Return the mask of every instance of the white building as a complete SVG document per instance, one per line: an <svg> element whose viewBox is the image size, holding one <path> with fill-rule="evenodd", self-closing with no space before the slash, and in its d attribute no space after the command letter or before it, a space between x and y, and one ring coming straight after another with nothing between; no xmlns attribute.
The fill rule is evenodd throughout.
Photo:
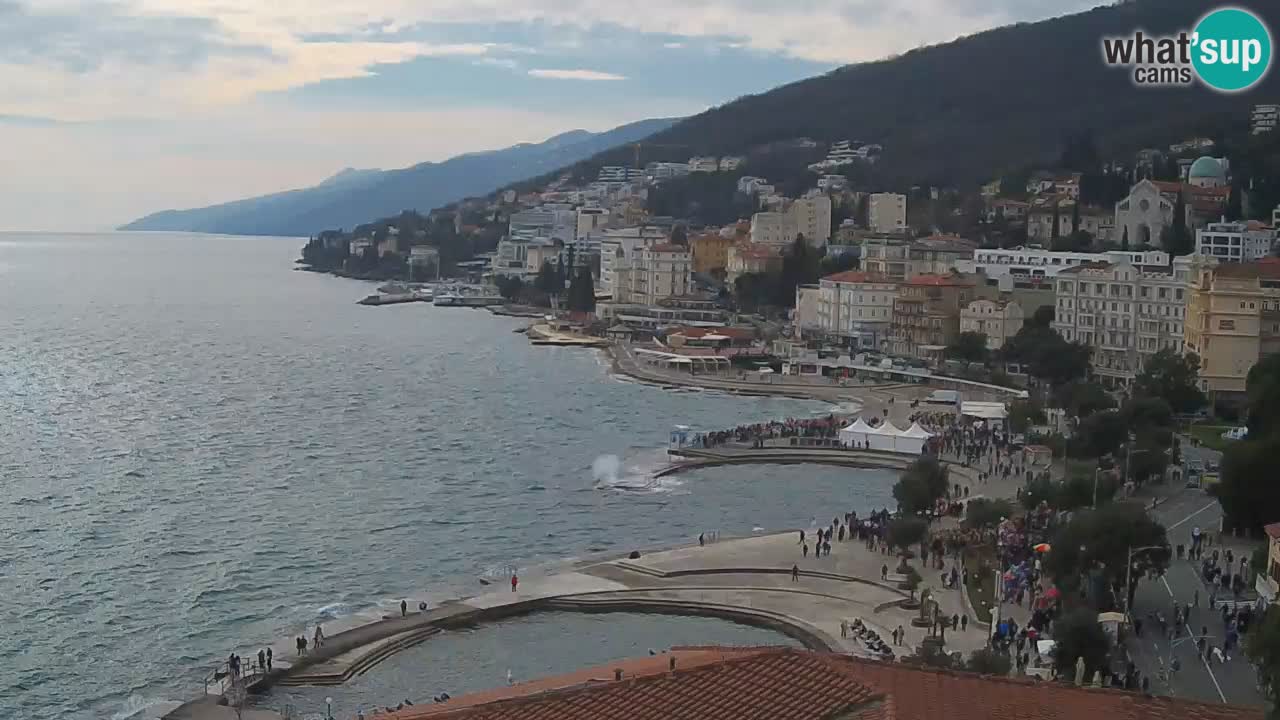
<svg viewBox="0 0 1280 720"><path fill-rule="evenodd" d="M796 235L803 234L811 247L825 247L830 240L832 216L832 203L830 197L821 193L811 193L791 203L786 212L786 219L793 240Z"/></svg>
<svg viewBox="0 0 1280 720"><path fill-rule="evenodd" d="M742 156L724 156L720 158L719 165L719 169L722 171L733 171L737 169L745 162L745 158Z"/></svg>
<svg viewBox="0 0 1280 720"><path fill-rule="evenodd" d="M1161 251L1112 251L1101 253L1056 252L1039 248L1018 247L1009 249L975 249L972 264L957 262L957 269L963 272L980 272L988 278L1000 282L1007 278L1012 281L1052 279L1065 269L1091 263L1109 262L1114 263L1126 262L1143 267L1163 267L1169 264L1169 255Z"/></svg>
<svg viewBox="0 0 1280 720"><path fill-rule="evenodd" d="M767 184L767 181L763 178L751 176L744 176L738 179L737 186L737 191L745 195L749 195L758 191L760 187Z"/></svg>
<svg viewBox="0 0 1280 720"><path fill-rule="evenodd" d="M1024 322L1024 313L1022 308L1017 302L980 299L973 301L961 309L960 322L960 332L975 332L985 335L987 348L994 351L1000 349L1006 342L1020 331Z"/></svg>
<svg viewBox="0 0 1280 720"><path fill-rule="evenodd" d="M784 212L759 212L754 214L751 221L750 240L751 244L779 247L787 245L793 242L795 238L792 225Z"/></svg>
<svg viewBox="0 0 1280 720"><path fill-rule="evenodd" d="M600 169L600 173L598 178L600 182L626 182L637 181L637 179L644 179L644 173L639 170L632 168L623 168L622 165L606 165Z"/></svg>
<svg viewBox="0 0 1280 720"><path fill-rule="evenodd" d="M666 241L670 232L665 228L654 226L637 226L619 229L607 229L600 233L600 292L610 294L616 301L630 289L629 278L624 282L619 282L619 276L626 276L633 265L640 249Z"/></svg>
<svg viewBox="0 0 1280 720"><path fill-rule="evenodd" d="M817 187L821 190L835 192L840 191L846 188L849 180L843 175L833 175L829 174L820 176L817 182Z"/></svg>
<svg viewBox="0 0 1280 720"><path fill-rule="evenodd" d="M1123 241L1126 237L1130 246L1139 246L1145 244L1158 245L1163 229L1172 225L1176 203L1163 194L1158 186L1149 180L1142 180L1133 187L1129 195L1116 204L1113 235Z"/></svg>
<svg viewBox="0 0 1280 720"><path fill-rule="evenodd" d="M690 171L690 167L688 163L663 162L652 162L646 165L646 171L651 178L655 180L663 180L686 176Z"/></svg>
<svg viewBox="0 0 1280 720"><path fill-rule="evenodd" d="M713 173L719 171L719 162L717 157L694 156L687 163L689 173Z"/></svg>
<svg viewBox="0 0 1280 720"><path fill-rule="evenodd" d="M894 304L899 284L880 275L858 271L848 271L821 278L818 285L816 320L810 329L836 339L851 348L881 350L888 340Z"/></svg>
<svg viewBox="0 0 1280 720"><path fill-rule="evenodd" d="M688 247L667 243L661 243L641 248L637 251L635 264L630 274L630 291L628 295L628 302L651 305L664 298L688 295L692 289L692 256Z"/></svg>
<svg viewBox="0 0 1280 720"><path fill-rule="evenodd" d="M1270 132L1275 129L1280 121L1280 104L1259 104L1254 106L1251 116L1251 126L1252 134L1256 135Z"/></svg>
<svg viewBox="0 0 1280 720"><path fill-rule="evenodd" d="M907 199L905 195L890 193L874 193L869 196L868 206L869 228L872 232L884 233L897 232L906 229Z"/></svg>
<svg viewBox="0 0 1280 720"><path fill-rule="evenodd" d="M1183 352L1183 332L1193 256L1175 258L1172 272L1148 272L1128 263L1104 263L1076 266L1060 272L1055 282L1055 312L1054 329L1068 341L1084 343L1092 348L1091 365L1095 373L1113 385L1128 385L1140 373L1147 357L1166 347L1177 353Z"/></svg>
<svg viewBox="0 0 1280 720"><path fill-rule="evenodd" d="M509 221L508 238L514 241L534 242L556 239L568 243L574 240L577 219L575 211L570 205L546 205L511 214Z"/></svg>
<svg viewBox="0 0 1280 720"><path fill-rule="evenodd" d="M1276 238L1275 230L1255 221L1249 222L1226 222L1210 223L1203 229L1197 230L1195 252L1199 255L1212 256L1220 262L1250 262L1270 255Z"/></svg>
<svg viewBox="0 0 1280 720"><path fill-rule="evenodd" d="M607 208L592 206L584 206L576 209L576 226L574 238L575 242L581 242L587 240L588 236L607 225L610 220L610 213Z"/></svg>

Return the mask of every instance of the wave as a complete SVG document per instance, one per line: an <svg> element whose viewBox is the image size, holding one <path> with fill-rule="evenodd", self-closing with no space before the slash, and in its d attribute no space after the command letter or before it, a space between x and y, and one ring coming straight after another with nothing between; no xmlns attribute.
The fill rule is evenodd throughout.
<svg viewBox="0 0 1280 720"><path fill-rule="evenodd" d="M160 698L146 697L135 694L129 696L122 704L121 709L111 715L110 720L151 720L155 718L162 718L184 703Z"/></svg>

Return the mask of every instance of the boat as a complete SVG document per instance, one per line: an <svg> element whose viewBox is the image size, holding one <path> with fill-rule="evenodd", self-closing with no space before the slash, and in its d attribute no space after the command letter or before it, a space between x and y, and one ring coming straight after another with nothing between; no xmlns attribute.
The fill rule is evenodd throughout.
<svg viewBox="0 0 1280 720"><path fill-rule="evenodd" d="M433 298L433 305L447 307L484 307L501 304L506 301L500 296L470 295L463 295L452 293L437 295Z"/></svg>
<svg viewBox="0 0 1280 720"><path fill-rule="evenodd" d="M406 294L376 294L370 295L358 301L358 304L370 306L375 306L416 302L424 302L431 299L419 297L416 293L408 293Z"/></svg>

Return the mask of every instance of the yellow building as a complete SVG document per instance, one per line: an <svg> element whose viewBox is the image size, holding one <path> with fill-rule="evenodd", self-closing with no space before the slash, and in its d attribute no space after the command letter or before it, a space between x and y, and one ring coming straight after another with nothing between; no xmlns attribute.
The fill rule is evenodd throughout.
<svg viewBox="0 0 1280 720"><path fill-rule="evenodd" d="M717 270L723 271L727 268L729 248L734 245L735 237L726 237L717 232L710 232L694 236L689 239L689 243L693 260L693 272L707 274Z"/></svg>
<svg viewBox="0 0 1280 720"><path fill-rule="evenodd" d="M1273 262L1229 263L1217 266L1200 265L1191 272L1184 330L1185 349L1198 355L1201 361L1200 374L1201 389L1212 395L1245 393L1248 372L1265 352L1274 351L1280 339L1280 264Z"/></svg>

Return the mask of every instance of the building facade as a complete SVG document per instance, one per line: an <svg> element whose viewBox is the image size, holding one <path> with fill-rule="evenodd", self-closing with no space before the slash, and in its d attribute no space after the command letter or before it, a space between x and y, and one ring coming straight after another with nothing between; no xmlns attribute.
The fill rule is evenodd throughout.
<svg viewBox="0 0 1280 720"><path fill-rule="evenodd" d="M747 243L737 243L730 247L727 254L726 279L729 283L733 283L739 276L750 273L767 273L781 268L782 260L778 248L774 246L758 245Z"/></svg>
<svg viewBox="0 0 1280 720"><path fill-rule="evenodd" d="M605 230L600 237L600 279L599 292L611 295L616 301L630 290L629 272L641 248L665 242L669 237L669 230L663 227L650 225L642 225L625 228Z"/></svg>
<svg viewBox="0 0 1280 720"><path fill-rule="evenodd" d="M791 231L791 226L786 215L781 212L760 212L754 214L751 221L750 239L752 244L779 247L787 245L794 241L794 235Z"/></svg>
<svg viewBox="0 0 1280 720"><path fill-rule="evenodd" d="M957 265L974 259L974 244L954 236L937 235L910 241L903 235L874 234L863 237L860 250L862 269L898 281L904 281L919 275L945 274L951 272Z"/></svg>
<svg viewBox="0 0 1280 720"><path fill-rule="evenodd" d="M979 249L974 251L972 265L960 262L957 267L966 272L979 272L1000 284L1007 278L1014 283L1037 283L1054 278L1064 269L1090 263L1109 262L1129 262L1135 265L1157 267L1169 265L1169 255L1162 251L1111 251L1100 253L1057 252L1034 247L1019 247L1007 249Z"/></svg>
<svg viewBox="0 0 1280 720"><path fill-rule="evenodd" d="M1169 227L1173 224L1175 202L1164 194L1159 187L1149 180L1143 180L1135 185L1128 196L1116 204L1113 235L1123 242L1126 238L1131 248L1146 244L1158 245L1164 228Z"/></svg>
<svg viewBox="0 0 1280 720"><path fill-rule="evenodd" d="M1271 254L1275 240L1275 230L1255 221L1248 222L1226 222L1210 223L1204 228L1196 231L1195 253L1199 255L1210 256L1221 262L1253 262Z"/></svg>
<svg viewBox="0 0 1280 720"><path fill-rule="evenodd" d="M702 274L709 274L719 271L726 271L728 264L728 254L735 241L735 237L717 232L706 232L694 236L689 239L689 244L693 260L693 271Z"/></svg>
<svg viewBox="0 0 1280 720"><path fill-rule="evenodd" d="M692 256L687 247L668 243L661 243L639 249L630 274L630 286L628 301L643 304L655 304L662 299L689 295L692 290Z"/></svg>
<svg viewBox="0 0 1280 720"><path fill-rule="evenodd" d="M874 193L869 196L868 203L868 227L871 231L881 233L900 232L906 230L907 204L907 199L905 195L890 193Z"/></svg>
<svg viewBox="0 0 1280 720"><path fill-rule="evenodd" d="M1188 287L1193 256L1175 258L1172 272L1145 271L1129 263L1096 263L1076 266L1059 272L1056 282L1054 329L1068 341L1084 343L1093 349L1091 365L1095 373L1113 386L1127 386L1141 371L1146 359L1162 348L1183 353Z"/></svg>
<svg viewBox="0 0 1280 720"><path fill-rule="evenodd" d="M989 350L997 350L1020 331L1024 322L1024 310L1018 303L1006 300L997 300L979 299L971 302L962 309L960 319L960 332L974 332L983 334L986 338L986 345Z"/></svg>
<svg viewBox="0 0 1280 720"><path fill-rule="evenodd" d="M812 328L827 338L852 349L882 350L887 346L898 284L880 275L859 271L848 271L821 278L816 288L816 316Z"/></svg>
<svg viewBox="0 0 1280 720"><path fill-rule="evenodd" d="M921 275L910 279L900 285L894 303L891 319L889 347L892 354L933 360L940 359L943 349L955 341L959 333L961 309L969 304L974 298L975 287L971 281L957 276Z"/></svg>
<svg viewBox="0 0 1280 720"><path fill-rule="evenodd" d="M811 247L823 247L831 240L832 204L830 196L820 193L814 193L793 201L786 213L793 235L803 234Z"/></svg>

